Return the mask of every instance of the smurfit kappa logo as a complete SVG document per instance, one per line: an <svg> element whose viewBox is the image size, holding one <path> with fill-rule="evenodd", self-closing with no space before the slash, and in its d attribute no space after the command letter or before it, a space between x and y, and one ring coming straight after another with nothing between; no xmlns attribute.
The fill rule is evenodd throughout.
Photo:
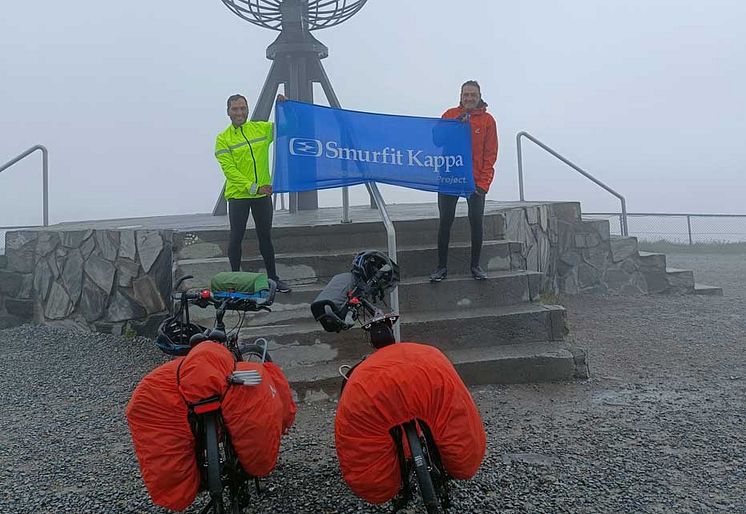
<svg viewBox="0 0 746 514"><path fill-rule="evenodd" d="M407 166L425 168L439 174L449 174L455 169L463 167L464 163L463 156L459 154L451 155L430 155L419 149L400 149L393 147L385 147L378 150L371 150L340 146L338 142L332 140L324 142L318 139L299 137L289 138L288 148L291 155L332 159L362 162L392 166ZM464 183L464 177L451 178L446 176L441 176L439 181L451 183Z"/></svg>
<svg viewBox="0 0 746 514"><path fill-rule="evenodd" d="M323 143L319 140L307 138L300 138L296 137L289 140L289 150L292 155L300 156L319 157L323 154Z"/></svg>

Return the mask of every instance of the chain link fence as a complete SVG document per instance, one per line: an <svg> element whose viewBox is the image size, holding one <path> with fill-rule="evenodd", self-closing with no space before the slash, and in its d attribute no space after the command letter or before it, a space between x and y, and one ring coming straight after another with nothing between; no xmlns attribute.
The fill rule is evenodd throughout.
<svg viewBox="0 0 746 514"><path fill-rule="evenodd" d="M746 215L671 213L627 213L629 235L637 237L640 241L655 242L663 241L675 244L715 244L742 243L746 242ZM584 218L609 219L612 234L619 235L621 231L622 219L620 213L583 213Z"/></svg>

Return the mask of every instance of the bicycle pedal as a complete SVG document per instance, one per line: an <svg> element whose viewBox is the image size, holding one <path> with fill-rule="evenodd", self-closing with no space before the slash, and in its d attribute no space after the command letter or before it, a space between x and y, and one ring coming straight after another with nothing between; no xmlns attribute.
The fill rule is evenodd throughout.
<svg viewBox="0 0 746 514"><path fill-rule="evenodd" d="M252 386L258 385L262 382L262 378L261 374L257 371L253 370L249 370L245 371L237 371L231 374L229 381L233 384Z"/></svg>

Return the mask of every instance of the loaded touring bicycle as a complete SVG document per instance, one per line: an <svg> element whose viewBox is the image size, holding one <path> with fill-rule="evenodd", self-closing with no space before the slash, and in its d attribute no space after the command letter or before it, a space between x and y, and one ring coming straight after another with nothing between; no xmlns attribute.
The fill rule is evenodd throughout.
<svg viewBox="0 0 746 514"><path fill-rule="evenodd" d="M137 387L127 408L127 416L143 478L154 503L173 510L183 510L191 504L199 491L206 491L209 499L200 514L240 514L250 503L251 481L260 492L259 477L268 474L276 463L281 435L289 429L295 414L295 408L287 381L280 368L273 364L263 337L247 345L239 344L238 333L247 312L269 311L274 299L276 285L263 274L234 272L216 274L208 290L175 292L173 312L159 327L156 343L161 350L176 358L151 372ZM215 322L211 329L190 321L189 309L192 305L215 308ZM228 332L223 319L227 311L239 311L239 323ZM192 276L185 276L176 284L175 291Z"/></svg>

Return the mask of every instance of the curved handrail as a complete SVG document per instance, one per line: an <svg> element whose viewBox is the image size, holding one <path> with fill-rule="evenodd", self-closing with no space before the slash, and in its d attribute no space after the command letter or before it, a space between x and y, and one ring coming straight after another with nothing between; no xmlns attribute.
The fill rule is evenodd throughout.
<svg viewBox="0 0 746 514"><path fill-rule="evenodd" d="M523 170L522 153L521 138L524 137L531 141L587 178L620 200L621 204L622 218L622 224L621 229L623 236L628 236L628 229L626 205L626 201L623 196L570 161L525 131L521 131L516 135L519 183L519 193L521 201L525 201L524 196Z"/></svg>
<svg viewBox="0 0 746 514"><path fill-rule="evenodd" d="M46 147L42 145L35 145L30 148L13 159L0 167L0 173L9 168L21 160L38 150L42 151L43 181L43 226L49 226L48 213L48 151Z"/></svg>

